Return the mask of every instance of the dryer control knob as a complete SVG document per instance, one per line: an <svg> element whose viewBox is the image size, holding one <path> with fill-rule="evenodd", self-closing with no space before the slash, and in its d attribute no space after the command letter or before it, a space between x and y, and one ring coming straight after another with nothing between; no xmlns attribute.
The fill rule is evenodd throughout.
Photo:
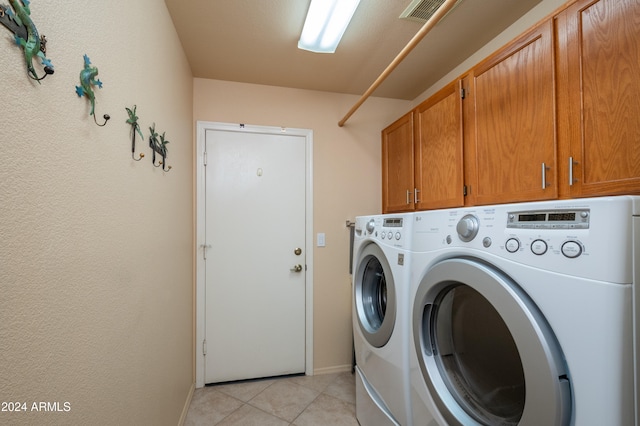
<svg viewBox="0 0 640 426"><path fill-rule="evenodd" d="M463 241L468 242L474 239L478 232L479 228L479 222L476 216L469 214L463 217L458 223L456 228L459 238Z"/></svg>
<svg viewBox="0 0 640 426"><path fill-rule="evenodd" d="M369 234L372 234L375 228L375 223L374 219L371 219L366 225L366 229Z"/></svg>

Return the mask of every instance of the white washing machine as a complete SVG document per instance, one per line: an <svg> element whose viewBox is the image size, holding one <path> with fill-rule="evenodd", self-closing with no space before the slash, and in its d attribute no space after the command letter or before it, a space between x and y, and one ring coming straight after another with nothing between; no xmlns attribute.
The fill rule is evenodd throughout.
<svg viewBox="0 0 640 426"><path fill-rule="evenodd" d="M410 357L410 393L413 425L507 425L536 426L571 425L576 426L637 425L638 342L637 287L640 283L640 197L620 196L478 207L417 213L414 218L414 230L412 262Z"/></svg>
<svg viewBox="0 0 640 426"><path fill-rule="evenodd" d="M411 230L412 214L357 216L355 223L353 257L353 327L356 368L356 415L361 426L410 425L409 384L408 362L409 354L409 247L412 235Z"/></svg>

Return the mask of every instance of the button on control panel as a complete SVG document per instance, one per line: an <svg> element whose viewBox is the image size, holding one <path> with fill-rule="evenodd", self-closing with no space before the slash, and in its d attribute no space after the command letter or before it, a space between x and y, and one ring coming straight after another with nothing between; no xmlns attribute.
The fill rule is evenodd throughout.
<svg viewBox="0 0 640 426"><path fill-rule="evenodd" d="M561 245L561 251L563 255L569 258L576 258L582 254L582 246L576 241L568 241Z"/></svg>
<svg viewBox="0 0 640 426"><path fill-rule="evenodd" d="M520 246L520 243L518 239L514 238L509 238L506 242L505 246L506 250L510 253L514 253L519 250Z"/></svg>
<svg viewBox="0 0 640 426"><path fill-rule="evenodd" d="M538 240L533 241L531 245L531 250L534 254L538 255L542 255L546 253L548 248L547 243L540 239L536 239Z"/></svg>

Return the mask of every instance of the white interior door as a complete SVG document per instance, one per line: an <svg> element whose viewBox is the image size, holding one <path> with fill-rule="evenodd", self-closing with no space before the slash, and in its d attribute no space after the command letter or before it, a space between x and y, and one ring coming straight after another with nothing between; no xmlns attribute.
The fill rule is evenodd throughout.
<svg viewBox="0 0 640 426"><path fill-rule="evenodd" d="M205 383L209 383L305 372L305 309L306 243L305 239L306 137L286 134L208 129L205 133L207 162L205 168L206 208L205 313Z"/></svg>

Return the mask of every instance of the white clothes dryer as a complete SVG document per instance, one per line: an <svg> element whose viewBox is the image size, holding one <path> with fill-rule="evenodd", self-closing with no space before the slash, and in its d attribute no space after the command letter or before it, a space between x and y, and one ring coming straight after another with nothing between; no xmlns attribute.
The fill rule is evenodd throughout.
<svg viewBox="0 0 640 426"><path fill-rule="evenodd" d="M355 221L353 257L353 328L356 368L356 415L361 426L411 425L408 391L409 387L408 365L409 341L409 252L412 218L411 214L359 216Z"/></svg>
<svg viewBox="0 0 640 426"><path fill-rule="evenodd" d="M637 425L638 342L637 287L640 283L640 197L622 196L476 207L416 213L415 217L412 262L410 357L410 396L413 425L476 425L565 426Z"/></svg>

